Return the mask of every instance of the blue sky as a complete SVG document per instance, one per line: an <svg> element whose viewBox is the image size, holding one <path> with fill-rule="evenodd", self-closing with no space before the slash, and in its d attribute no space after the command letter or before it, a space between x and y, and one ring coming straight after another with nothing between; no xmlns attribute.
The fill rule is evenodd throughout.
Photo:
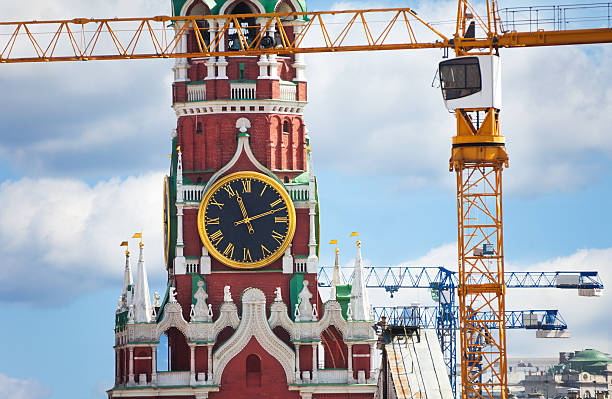
<svg viewBox="0 0 612 399"><path fill-rule="evenodd" d="M118 243L140 229L144 231L151 292L165 288L162 264L161 211L162 178L168 167L169 136L176 120L170 107L171 61L151 61L2 65L0 109L0 259L0 302L5 315L0 337L5 344L0 365L0 396L18 398L102 398L114 379L113 316L121 286L123 259ZM456 220L454 175L448 172L451 138L454 134L454 119L444 108L439 91L431 86L440 51L400 51L396 52L307 56L310 100L305 117L309 127L321 202L322 242L339 239L342 262L348 266L354 256L354 245L348 233L359 230L367 265L442 265L456 269ZM612 246L609 232L612 218L609 202L612 192L610 127L612 123L611 46L502 50L504 95L502 130L507 139L511 167L504 172L504 209L506 266L507 270L599 270L605 282L611 284ZM509 291L508 309L561 309L574 337L563 341L536 340L532 332L509 333L509 357L535 356L554 357L561 350L577 350L592 346L611 353L612 321L604 317L612 304L606 292L602 298L580 298L573 292L549 290ZM168 14L167 2L119 1L79 2L75 0L34 1L25 6L16 1L2 9L6 20ZM341 3L346 9L408 4L429 20L452 19L455 2L408 3L381 1ZM430 301L428 292L408 291L391 300L374 291L371 302L398 305ZM338 6L325 1L309 1L310 9L327 9ZM331 264L332 250L323 244L320 264ZM500 6L526 5L515 0Z"/></svg>

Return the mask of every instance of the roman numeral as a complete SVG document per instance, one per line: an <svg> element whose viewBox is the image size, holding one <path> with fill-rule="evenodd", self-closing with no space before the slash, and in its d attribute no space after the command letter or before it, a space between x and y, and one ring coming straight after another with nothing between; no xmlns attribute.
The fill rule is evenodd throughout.
<svg viewBox="0 0 612 399"><path fill-rule="evenodd" d="M243 189L243 193L251 193L251 181L249 180L242 180Z"/></svg>
<svg viewBox="0 0 612 399"><path fill-rule="evenodd" d="M289 223L289 221L288 217L275 217L275 223Z"/></svg>
<svg viewBox="0 0 612 399"><path fill-rule="evenodd" d="M267 185L264 185L264 186L261 192L260 191L260 196L263 196L263 194L265 191L267 187Z"/></svg>
<svg viewBox="0 0 612 399"><path fill-rule="evenodd" d="M246 261L252 262L252 258L249 249L245 248L243 250L243 262L248 262Z"/></svg>
<svg viewBox="0 0 612 399"><path fill-rule="evenodd" d="M219 219L218 217L216 218L206 218L205 224L208 225L219 225Z"/></svg>
<svg viewBox="0 0 612 399"><path fill-rule="evenodd" d="M272 233L272 238L273 238L277 241L279 245L282 244L283 241L285 237L281 234L273 230Z"/></svg>
<svg viewBox="0 0 612 399"><path fill-rule="evenodd" d="M264 258L271 254L272 252L266 248L263 244L261 244L262 254L262 255ZM267 252L267 256L266 254Z"/></svg>
<svg viewBox="0 0 612 399"><path fill-rule="evenodd" d="M233 189L230 184L226 184L228 185L223 186L223 190L224 189L227 191L228 195L230 198L235 196L236 193L233 190Z"/></svg>
<svg viewBox="0 0 612 399"><path fill-rule="evenodd" d="M222 230L217 230L216 232L211 235L210 235L209 239L216 247L219 243L223 238L223 233L220 231Z"/></svg>
<svg viewBox="0 0 612 399"><path fill-rule="evenodd" d="M232 257L233 259L234 245L231 243L229 243L223 253L223 255L231 259Z"/></svg>
<svg viewBox="0 0 612 399"><path fill-rule="evenodd" d="M218 206L220 210L221 210L224 205L223 203L219 203L215 198L212 198L210 202L210 205L214 205Z"/></svg>
<svg viewBox="0 0 612 399"><path fill-rule="evenodd" d="M275 207L275 206L280 204L282 201L282 200L280 197L279 199L271 203L270 202L270 207Z"/></svg>

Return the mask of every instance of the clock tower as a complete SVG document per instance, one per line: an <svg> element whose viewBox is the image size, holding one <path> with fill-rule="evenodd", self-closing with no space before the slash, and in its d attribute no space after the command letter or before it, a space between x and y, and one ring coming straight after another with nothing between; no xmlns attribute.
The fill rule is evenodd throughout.
<svg viewBox="0 0 612 399"><path fill-rule="evenodd" d="M307 101L307 85L303 55L281 56L269 55L178 59L173 69L172 99L178 122L172 134L171 170L164 180L164 248L168 287L162 302L149 303L142 244L140 248L137 281L133 284L127 252L124 288L116 313L115 333L116 371L115 387L109 391L109 398L129 397L218 398L258 397L275 398L372 398L377 387L376 341L363 284L354 284L351 297L358 298L343 307L335 298L322 304L317 283L320 215L316 181L303 114ZM171 9L176 16L241 14L240 26L234 26L225 34L217 33L226 20L205 18L197 23L204 30L203 41L219 40L220 49L232 49L239 34L249 40L268 20L247 14L306 11L305 0L173 0ZM184 49L197 49L198 38L191 28L178 44ZM286 32L290 40L300 33L306 21L296 18ZM272 23L267 34L272 46L279 35ZM354 273L363 274L359 250Z"/></svg>

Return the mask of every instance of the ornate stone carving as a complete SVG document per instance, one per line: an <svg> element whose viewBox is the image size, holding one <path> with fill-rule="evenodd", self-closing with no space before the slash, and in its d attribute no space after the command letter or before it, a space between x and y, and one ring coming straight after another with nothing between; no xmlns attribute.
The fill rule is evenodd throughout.
<svg viewBox="0 0 612 399"><path fill-rule="evenodd" d="M267 352L279 361L285 372L288 384L293 384L295 376L294 374L295 356L294 352L273 333L266 319L266 301L264 293L260 290L256 288L249 288L243 292L242 299L242 319L238 328L234 335L215 352L213 356L213 360L215 365L214 380L214 384L219 384L224 370L230 360L243 350L253 336Z"/></svg>

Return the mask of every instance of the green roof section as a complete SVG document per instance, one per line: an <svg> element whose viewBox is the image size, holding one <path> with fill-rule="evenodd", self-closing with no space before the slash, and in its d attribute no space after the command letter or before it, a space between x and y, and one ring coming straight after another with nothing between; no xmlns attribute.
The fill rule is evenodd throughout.
<svg viewBox="0 0 612 399"><path fill-rule="evenodd" d="M212 15L218 15L221 8L226 2L226 0L202 0L203 3L207 5L210 10ZM273 13L280 0L258 0L263 6L266 13ZM171 0L172 6L173 16L180 16L180 12L183 7L189 0ZM306 5L306 0L296 0L302 10L296 10L299 12L304 12L307 10Z"/></svg>

